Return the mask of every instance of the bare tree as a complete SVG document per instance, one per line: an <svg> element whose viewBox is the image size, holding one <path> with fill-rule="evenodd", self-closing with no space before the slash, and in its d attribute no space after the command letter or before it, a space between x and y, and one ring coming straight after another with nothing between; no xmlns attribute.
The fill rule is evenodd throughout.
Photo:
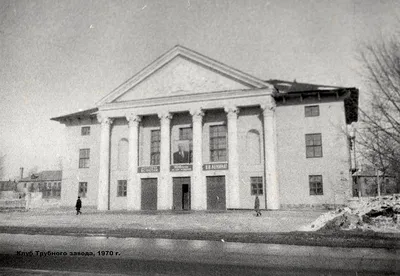
<svg viewBox="0 0 400 276"><path fill-rule="evenodd" d="M360 109L361 120L363 127L359 133L357 141L363 148L361 152L363 156L371 165L380 169L385 174L395 175L400 181L400 36L394 36L374 43L365 44L360 52L360 59L364 67L364 75L369 94L369 102L365 109Z"/></svg>

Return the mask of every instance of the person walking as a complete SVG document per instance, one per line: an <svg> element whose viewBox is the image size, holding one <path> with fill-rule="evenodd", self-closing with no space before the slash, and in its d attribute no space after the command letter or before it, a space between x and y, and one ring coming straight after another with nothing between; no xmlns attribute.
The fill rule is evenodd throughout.
<svg viewBox="0 0 400 276"><path fill-rule="evenodd" d="M76 211L77 211L76 215L81 214L81 211L80 210L82 206L82 203L79 195L75 206L76 207Z"/></svg>
<svg viewBox="0 0 400 276"><path fill-rule="evenodd" d="M260 209L260 203L258 195L256 195L255 202L255 208L254 206L256 213L256 215L257 217L262 215Z"/></svg>

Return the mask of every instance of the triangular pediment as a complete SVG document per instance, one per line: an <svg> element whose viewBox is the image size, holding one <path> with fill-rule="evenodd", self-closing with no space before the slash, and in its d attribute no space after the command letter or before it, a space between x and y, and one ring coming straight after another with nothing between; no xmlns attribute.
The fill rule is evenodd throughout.
<svg viewBox="0 0 400 276"><path fill-rule="evenodd" d="M97 103L98 106L110 103L122 102L153 98L166 97L174 95L183 95L216 91L239 90L252 89L266 87L271 87L268 83L206 57L181 46L177 46L162 56L143 70L116 89Z"/></svg>

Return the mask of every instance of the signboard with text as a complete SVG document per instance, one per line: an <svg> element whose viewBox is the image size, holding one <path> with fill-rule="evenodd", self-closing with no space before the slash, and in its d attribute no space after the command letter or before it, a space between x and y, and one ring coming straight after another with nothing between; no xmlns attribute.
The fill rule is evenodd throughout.
<svg viewBox="0 0 400 276"><path fill-rule="evenodd" d="M140 166L142 167L138 167L138 173L151 173L160 172L160 166Z"/></svg>
<svg viewBox="0 0 400 276"><path fill-rule="evenodd" d="M192 171L192 165L190 164L182 164L180 165L171 165L170 167L170 171Z"/></svg>
<svg viewBox="0 0 400 276"><path fill-rule="evenodd" d="M210 164L204 164L203 166L203 170L227 170L228 168L228 163L212 163Z"/></svg>

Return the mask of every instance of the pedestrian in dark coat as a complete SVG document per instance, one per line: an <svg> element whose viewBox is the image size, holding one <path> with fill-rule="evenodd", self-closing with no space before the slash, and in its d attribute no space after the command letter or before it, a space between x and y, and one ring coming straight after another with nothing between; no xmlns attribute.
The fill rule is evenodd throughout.
<svg viewBox="0 0 400 276"><path fill-rule="evenodd" d="M254 206L256 213L256 215L257 217L262 215L260 209L260 203L258 195L256 195L255 202L255 208Z"/></svg>
<svg viewBox="0 0 400 276"><path fill-rule="evenodd" d="M82 203L80 198L79 195L76 203L76 207L75 205L76 209L77 212L76 215L81 214L81 211L80 210L82 206Z"/></svg>

